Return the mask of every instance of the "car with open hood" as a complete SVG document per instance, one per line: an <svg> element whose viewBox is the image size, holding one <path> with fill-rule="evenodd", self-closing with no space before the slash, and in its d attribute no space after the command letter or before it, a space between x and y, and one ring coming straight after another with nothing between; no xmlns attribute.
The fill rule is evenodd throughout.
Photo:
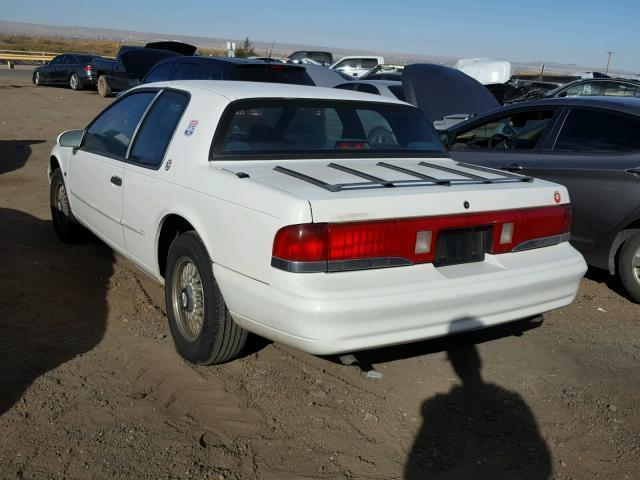
<svg viewBox="0 0 640 480"><path fill-rule="evenodd" d="M97 79L97 88L100 96L107 97L118 91L123 91L139 84L153 66L161 60L171 57L189 55L194 55L197 49L195 46L180 42L168 41L147 43L144 47L136 46L121 46L115 60L98 59L91 64L94 75Z"/></svg>
<svg viewBox="0 0 640 480"><path fill-rule="evenodd" d="M568 240L572 209L566 188L549 182L450 160L437 134L418 108L396 100L344 90L269 83L213 81L177 81L135 87L117 99L83 129L61 133L49 160L51 210L55 230L62 241L78 242L86 228L163 285L170 328L178 353L193 363L220 363L239 355L250 332L316 354L334 354L415 341L527 318L571 303L587 266ZM372 133L381 128L390 132L383 140Z"/></svg>

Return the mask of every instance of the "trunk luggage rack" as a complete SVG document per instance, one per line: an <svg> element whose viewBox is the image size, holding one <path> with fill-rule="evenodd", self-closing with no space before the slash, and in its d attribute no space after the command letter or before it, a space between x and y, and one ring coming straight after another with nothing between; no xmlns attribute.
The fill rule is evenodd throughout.
<svg viewBox="0 0 640 480"><path fill-rule="evenodd" d="M459 162L455 165L468 169L501 176L497 178L490 178L472 173L428 162L418 162L419 165L457 175L466 178L452 179L439 179L411 169L379 161L376 165L391 170L415 177L415 180L387 180L356 169L335 163L328 163L328 167L368 180L363 182L357 182L330 184L303 173L281 166L275 166L274 170L314 185L332 192L351 190L375 188L386 188L416 186L432 186L436 185L445 186L457 185L531 182L535 179L530 177Z"/></svg>

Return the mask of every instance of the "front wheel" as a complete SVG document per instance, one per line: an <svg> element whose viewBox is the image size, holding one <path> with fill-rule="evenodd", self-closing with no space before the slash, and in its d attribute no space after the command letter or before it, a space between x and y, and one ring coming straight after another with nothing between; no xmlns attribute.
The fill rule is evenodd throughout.
<svg viewBox="0 0 640 480"><path fill-rule="evenodd" d="M65 243L74 244L79 243L85 240L87 235L85 230L78 222L72 212L68 196L61 169L57 168L52 175L50 189L50 205L53 225L55 232L59 239Z"/></svg>
<svg viewBox="0 0 640 480"><path fill-rule="evenodd" d="M626 290L629 294L636 302L640 303L640 233L637 233L625 242L621 250L618 261L618 274Z"/></svg>
<svg viewBox="0 0 640 480"><path fill-rule="evenodd" d="M78 91L83 89L83 86L81 81L79 77L76 73L73 73L69 78L69 85L72 90L74 90Z"/></svg>
<svg viewBox="0 0 640 480"><path fill-rule="evenodd" d="M247 339L247 332L236 324L231 317L213 274L211 261L205 247L197 234L191 230L176 237L169 250L165 280L165 299L171 332L178 353L189 362L206 365L224 363L236 357L242 351Z"/></svg>
<svg viewBox="0 0 640 480"><path fill-rule="evenodd" d="M33 81L36 86L42 86L43 84L40 72L36 72L34 75Z"/></svg>

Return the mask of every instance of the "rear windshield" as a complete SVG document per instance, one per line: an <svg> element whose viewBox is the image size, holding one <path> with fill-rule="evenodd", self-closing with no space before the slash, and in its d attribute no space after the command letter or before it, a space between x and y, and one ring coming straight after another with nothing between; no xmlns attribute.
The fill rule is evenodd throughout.
<svg viewBox="0 0 640 480"><path fill-rule="evenodd" d="M350 157L405 156L431 156L444 153L444 148L437 134L419 109L408 106L371 102L324 100L253 99L237 101L227 107L214 138L212 158L225 160L240 159Z"/></svg>
<svg viewBox="0 0 640 480"><path fill-rule="evenodd" d="M247 64L245 65L237 65L232 69L231 78L233 80L244 81L263 82L293 84L314 86L315 84L307 73L305 68L280 64Z"/></svg>

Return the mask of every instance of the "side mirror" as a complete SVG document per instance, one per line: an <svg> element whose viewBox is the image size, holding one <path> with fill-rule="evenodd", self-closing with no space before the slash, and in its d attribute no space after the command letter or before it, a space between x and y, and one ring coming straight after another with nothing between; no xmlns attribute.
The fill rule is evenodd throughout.
<svg viewBox="0 0 640 480"><path fill-rule="evenodd" d="M81 144L84 133L84 130L78 129L74 130L69 130L64 132L59 135L57 139L57 143L61 146L75 148L79 148Z"/></svg>

